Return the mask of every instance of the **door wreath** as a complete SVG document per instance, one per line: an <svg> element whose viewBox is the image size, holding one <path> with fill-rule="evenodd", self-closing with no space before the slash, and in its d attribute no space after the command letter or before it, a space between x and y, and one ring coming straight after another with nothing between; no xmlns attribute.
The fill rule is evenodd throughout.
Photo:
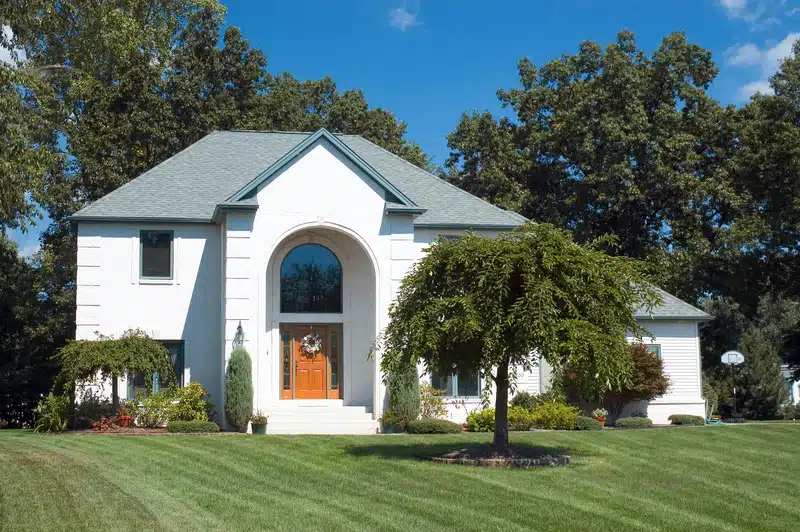
<svg viewBox="0 0 800 532"><path fill-rule="evenodd" d="M301 354L308 358L313 358L322 350L322 338L320 334L313 332L304 336L301 340Z"/></svg>

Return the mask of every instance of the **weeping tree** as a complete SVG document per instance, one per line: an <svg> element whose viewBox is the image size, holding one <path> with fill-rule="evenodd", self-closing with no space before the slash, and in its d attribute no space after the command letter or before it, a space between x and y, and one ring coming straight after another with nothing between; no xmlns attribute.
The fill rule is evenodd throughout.
<svg viewBox="0 0 800 532"><path fill-rule="evenodd" d="M157 374L162 382L173 385L176 381L173 365L167 349L158 341L153 339L140 329L131 329L126 331L118 338L98 334L98 340L71 340L57 354L61 369L57 379L56 388L61 387L65 393L72 393L76 382L91 381L99 376L103 380L110 379L112 384L112 402L115 409L119 403L117 381L119 377L126 376L130 379L139 373L143 376L147 389L151 392L153 385L153 375Z"/></svg>
<svg viewBox="0 0 800 532"><path fill-rule="evenodd" d="M548 224L528 224L512 232L491 239L470 234L459 240L440 239L415 266L402 282L397 299L390 309L390 323L383 334L381 368L384 374L392 374L407 365L423 361L428 369L442 373L483 374L496 385L495 447L508 446L507 414L509 387L516 369L531 371L541 356L557 371L566 365L575 373L574 381L584 395L596 395L631 384L631 358L626 332L641 337L644 332L633 316L637 308L650 309L659 302L659 296L649 283L642 264L632 259L609 256L600 250L600 245L608 246L612 239L581 245L574 242L569 234Z"/></svg>

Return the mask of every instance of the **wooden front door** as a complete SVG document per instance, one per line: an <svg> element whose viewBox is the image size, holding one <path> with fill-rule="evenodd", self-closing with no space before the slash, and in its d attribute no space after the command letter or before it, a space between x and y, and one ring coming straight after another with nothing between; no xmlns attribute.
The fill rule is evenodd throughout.
<svg viewBox="0 0 800 532"><path fill-rule="evenodd" d="M341 325L320 324L298 325L293 324L280 326L282 364L281 387L281 399L339 399L341 395ZM308 335L319 336L321 347L315 355L308 355L303 352L302 339Z"/></svg>

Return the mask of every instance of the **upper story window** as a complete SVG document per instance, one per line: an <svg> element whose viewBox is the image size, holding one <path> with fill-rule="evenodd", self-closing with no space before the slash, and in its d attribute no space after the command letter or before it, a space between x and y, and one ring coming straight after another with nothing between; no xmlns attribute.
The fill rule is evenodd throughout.
<svg viewBox="0 0 800 532"><path fill-rule="evenodd" d="M292 249L283 260L280 271L281 303L281 313L342 313L342 267L336 255L327 248L318 244L303 244Z"/></svg>
<svg viewBox="0 0 800 532"><path fill-rule="evenodd" d="M173 231L159 230L142 230L140 233L140 278L145 279L172 279L173 275Z"/></svg>

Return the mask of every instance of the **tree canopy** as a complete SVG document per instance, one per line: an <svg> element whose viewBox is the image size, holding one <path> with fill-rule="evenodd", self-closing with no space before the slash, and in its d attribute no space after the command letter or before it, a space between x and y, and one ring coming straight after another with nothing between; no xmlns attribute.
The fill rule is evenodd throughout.
<svg viewBox="0 0 800 532"><path fill-rule="evenodd" d="M614 42L604 47L587 40L578 49L537 67L525 57L518 64L519 87L498 90L499 103L508 110L499 117L488 112L465 113L448 138L451 153L443 174L449 181L504 208L572 230L578 242L589 242L608 233L619 236L619 246L606 248L609 253L639 258L653 265L660 286L693 304L734 305L739 319L726 314L701 329L705 369L714 369L722 352L735 347L749 322L758 321L763 298L795 304L799 301L800 185L797 179L800 157L800 45L796 43L769 82L774 94L758 94L743 106L723 106L707 93L718 72L710 51L688 41L683 33L669 34L651 54L638 47L631 32L622 30ZM777 354L800 376L800 329L796 324Z"/></svg>
<svg viewBox="0 0 800 532"><path fill-rule="evenodd" d="M641 335L644 331L634 317L636 307L652 308L659 300L640 264L630 258L611 257L599 249L600 242L589 245L576 244L567 232L546 224L529 224L513 232L492 238L470 234L457 241L439 240L405 277L390 311L390 322L383 335L384 353L380 363L383 374L391 374L422 360L429 370L445 373L480 373L496 384L496 406L495 445L507 445L507 409L510 374L519 369L530 371L541 357L557 370L568 364L578 375L575 384L587 393L599 393L629 384L631 373L631 356L625 334Z"/></svg>
<svg viewBox="0 0 800 532"><path fill-rule="evenodd" d="M427 165L428 158L418 145L405 139L406 124L385 108L371 107L361 89L339 90L333 78L299 80L290 73L270 73L266 54L250 45L240 29L225 23L225 8L215 0L123 0L119 2L23 0L0 2L0 26L11 31L0 31L0 46L14 51L20 61L12 65L0 62L0 232L19 227L29 229L46 215L50 221L41 238L42 250L26 264L36 280L23 300L31 317L24 326L36 333L20 337L13 322L0 324L0 337L15 338L14 349L3 353L11 364L32 368L28 373L52 380L53 371L34 368L47 366L36 353L45 350L51 357L74 333L76 260L76 243L67 216L112 191L216 129L260 129L310 131L323 126L337 133L360 134L415 164ZM10 280L0 287L2 293L16 289ZM31 389L40 389L30 380Z"/></svg>
<svg viewBox="0 0 800 532"><path fill-rule="evenodd" d="M117 378L125 376L132 380L137 373L142 376L148 390L152 390L154 373L158 374L159 380L169 385L176 383L176 375L167 349L159 342L151 338L141 329L131 329L126 331L118 338L101 335L95 340L70 340L58 353L57 357L60 364L60 372L57 379L61 386L60 392L71 393L77 383L81 381L94 381L98 376L104 380L108 379L112 382L113 404L118 405L118 397L116 387Z"/></svg>

